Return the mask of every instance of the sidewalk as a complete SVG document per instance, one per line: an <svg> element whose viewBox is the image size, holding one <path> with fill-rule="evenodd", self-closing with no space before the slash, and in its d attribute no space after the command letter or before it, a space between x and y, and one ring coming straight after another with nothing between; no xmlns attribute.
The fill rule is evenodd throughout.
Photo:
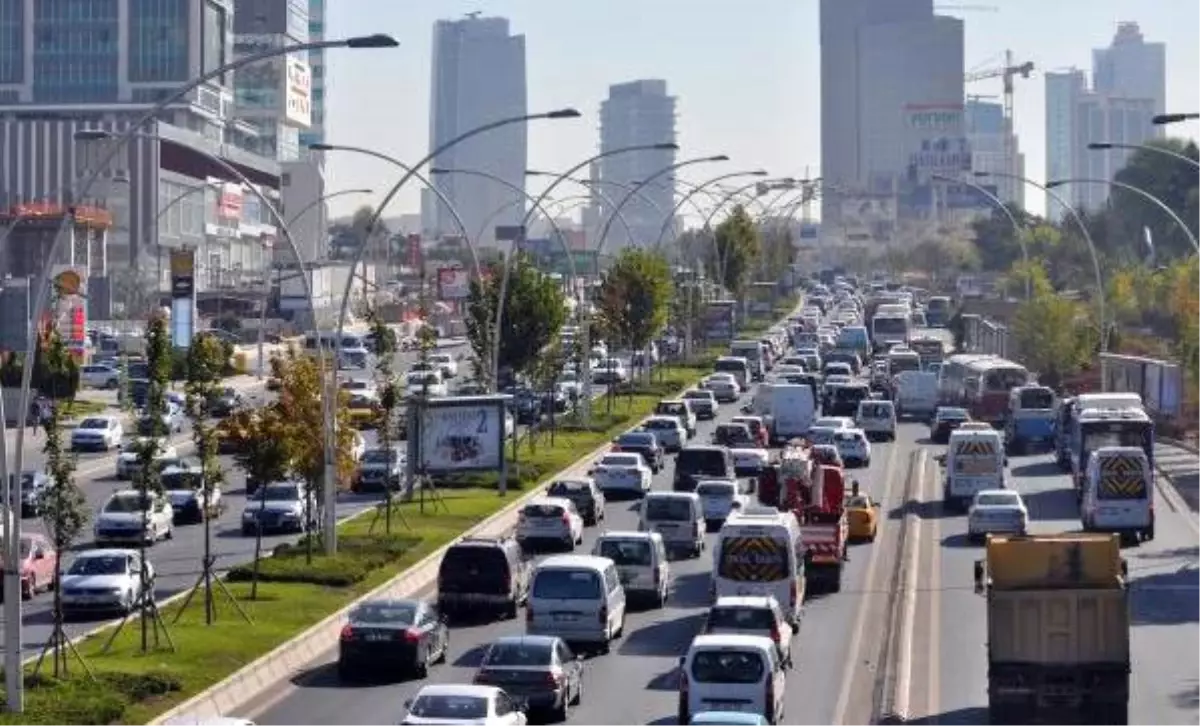
<svg viewBox="0 0 1200 726"><path fill-rule="evenodd" d="M1166 476L1193 512L1200 510L1200 454L1194 449L1189 449L1174 442L1159 440L1155 446L1156 466L1160 473Z"/></svg>

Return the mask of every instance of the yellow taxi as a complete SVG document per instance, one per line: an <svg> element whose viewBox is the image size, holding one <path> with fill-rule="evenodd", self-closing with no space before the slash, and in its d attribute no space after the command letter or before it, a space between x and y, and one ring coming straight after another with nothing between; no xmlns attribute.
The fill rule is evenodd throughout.
<svg viewBox="0 0 1200 726"><path fill-rule="evenodd" d="M877 534L879 518L879 502L872 499L869 495L858 492L853 492L847 498L845 507L848 520L848 534L851 541L860 542L866 541L870 542L875 540Z"/></svg>
<svg viewBox="0 0 1200 726"><path fill-rule="evenodd" d="M350 424L356 428L365 429L373 428L378 425L382 409L378 397L367 393L357 392L349 395L346 400L348 420Z"/></svg>

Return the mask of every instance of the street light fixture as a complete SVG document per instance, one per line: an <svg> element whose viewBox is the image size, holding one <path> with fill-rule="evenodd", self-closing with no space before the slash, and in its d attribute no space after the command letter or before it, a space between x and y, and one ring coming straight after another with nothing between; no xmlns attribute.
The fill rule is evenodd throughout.
<svg viewBox="0 0 1200 726"><path fill-rule="evenodd" d="M599 196L602 202L610 208L614 207L611 197L600 187L603 183L626 190L630 189L628 185L606 180L597 180L583 179L571 176L565 179L586 188ZM537 170L527 169L524 175L528 177L558 177L555 173ZM632 237L632 230L626 217L622 214L619 219L627 234ZM658 208L658 203L641 193L643 200Z"/></svg>
<svg viewBox="0 0 1200 726"><path fill-rule="evenodd" d="M1182 219L1161 199L1138 187L1130 184L1114 180L1079 178L1048 181L1045 187L1053 189L1067 184L1079 183L1096 184L1104 184L1116 188L1125 190L1135 194L1151 202L1168 215L1183 232L1196 250L1200 253L1200 244Z"/></svg>
<svg viewBox="0 0 1200 726"><path fill-rule="evenodd" d="M1163 147L1152 144L1130 144L1110 142L1092 142L1087 145L1088 150L1110 150L1114 149L1139 150L1155 153L1171 157L1189 164L1195 168L1200 169L1200 162L1185 155Z"/></svg>
<svg viewBox="0 0 1200 726"><path fill-rule="evenodd" d="M983 186L963 179L937 173L930 173L931 178L938 179L952 183L961 184L970 188L983 196L1005 215L1012 226L1015 238L1020 247L1024 264L1028 267L1029 263L1028 249L1024 236L1024 231L1013 213L1001 199ZM1025 284L1026 300L1031 297L1032 283L1027 270Z"/></svg>
<svg viewBox="0 0 1200 726"><path fill-rule="evenodd" d="M1153 125L1167 125L1192 120L1200 119L1200 113L1170 113L1168 114L1161 114L1153 116L1152 121Z"/></svg>

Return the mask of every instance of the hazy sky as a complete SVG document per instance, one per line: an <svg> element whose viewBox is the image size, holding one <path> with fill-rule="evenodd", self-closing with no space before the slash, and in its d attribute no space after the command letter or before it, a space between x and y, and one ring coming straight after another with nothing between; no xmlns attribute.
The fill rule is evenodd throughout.
<svg viewBox="0 0 1200 726"><path fill-rule="evenodd" d="M528 98L530 113L573 105L585 114L581 119L537 122L529 128L529 164L536 169L563 170L598 150L598 107L610 84L643 78L662 78L677 101L680 159L726 152L733 161L684 175L696 181L720 171L765 167L775 176L819 174L820 152L818 0L370 0L328 0L327 37L387 31L402 44L394 50L334 51L327 54L327 137L329 142L367 145L411 163L427 154L432 22L474 11L510 18L512 31L526 36ZM1044 84L1040 71L1078 67L1090 72L1092 48L1109 46L1119 21L1138 21L1147 41L1167 43L1167 111L1200 111L1200 1L1182 0L944 0L941 12L965 19L967 71L1001 66L1005 49L1013 50L1017 62L1034 61L1036 77L1015 83L1016 127L1030 177L1044 177ZM329 154L328 189L375 188L378 198L399 176L389 165L358 156ZM418 191L415 185L400 194L384 215L418 211ZM967 93L1000 96L1000 78L969 84ZM346 214L369 199L359 196L334 200L334 214ZM1197 138L1200 126L1194 123L1172 126L1172 134ZM1027 193L1029 207L1041 212L1042 194ZM992 12L954 7L998 7Z"/></svg>

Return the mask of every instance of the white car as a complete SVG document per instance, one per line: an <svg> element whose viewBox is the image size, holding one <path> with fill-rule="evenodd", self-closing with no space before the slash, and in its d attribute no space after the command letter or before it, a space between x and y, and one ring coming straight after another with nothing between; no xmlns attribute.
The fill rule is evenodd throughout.
<svg viewBox="0 0 1200 726"><path fill-rule="evenodd" d="M241 530L243 536L254 536L260 527L264 534L268 532L304 532L308 526L308 501L305 484L301 482L274 482L262 487L248 500L242 513Z"/></svg>
<svg viewBox="0 0 1200 726"><path fill-rule="evenodd" d="M456 377L458 373L458 362L452 354L446 353L434 353L429 355L428 359L441 373L443 377L447 379Z"/></svg>
<svg viewBox="0 0 1200 726"><path fill-rule="evenodd" d="M741 493L739 484L736 480L724 479L701 479L697 481L695 492L700 498L705 520L710 530L719 529L732 512L744 508L747 504L747 498Z"/></svg>
<svg viewBox="0 0 1200 726"><path fill-rule="evenodd" d="M129 480L139 468L141 455L148 448L153 447L152 465L161 463L165 460L178 458L178 453L176 447L168 443L165 439L150 437L137 437L121 444L115 466L115 475L118 480Z"/></svg>
<svg viewBox="0 0 1200 726"><path fill-rule="evenodd" d="M682 399L688 402L688 406L695 412L696 417L710 420L716 417L719 405L714 392L706 389L692 389L682 393Z"/></svg>
<svg viewBox="0 0 1200 726"><path fill-rule="evenodd" d="M629 381L629 374L624 364L621 360L614 358L606 358L595 362L591 371L593 383L607 384L623 383Z"/></svg>
<svg viewBox="0 0 1200 726"><path fill-rule="evenodd" d="M718 598L710 609L702 632L706 634L737 634L767 636L776 643L780 657L786 667L792 667L791 642L795 632L787 622L776 599L770 595L760 596L726 596Z"/></svg>
<svg viewBox="0 0 1200 726"><path fill-rule="evenodd" d="M769 450L758 448L733 448L730 452L736 475L740 477L758 476L769 464Z"/></svg>
<svg viewBox="0 0 1200 726"><path fill-rule="evenodd" d="M737 711L762 715L768 723L785 724L784 707L786 700L786 672L778 653L778 647L770 638L759 635L729 634L700 634L693 639L686 654L679 659L679 708L676 722L682 724L690 723L693 715L706 711Z"/></svg>
<svg viewBox="0 0 1200 726"><path fill-rule="evenodd" d="M582 384L577 373L572 370L565 370L557 377L556 387L573 401L579 397L582 393Z"/></svg>
<svg viewBox="0 0 1200 726"><path fill-rule="evenodd" d="M737 380L732 374L724 373L714 373L705 378L702 384L705 389L711 391L718 402L725 403L736 402L741 394L741 388Z"/></svg>
<svg viewBox="0 0 1200 726"><path fill-rule="evenodd" d="M870 465L871 457L871 446L865 433L860 429L842 429L834 432L833 442L847 468L866 467Z"/></svg>
<svg viewBox="0 0 1200 726"><path fill-rule="evenodd" d="M977 541L984 539L987 533L1010 533L1022 535L1027 532L1028 522L1028 511L1019 492L1007 489L986 489L976 493L968 510L968 540Z"/></svg>
<svg viewBox="0 0 1200 726"><path fill-rule="evenodd" d="M119 445L124 435L123 426L117 416L91 416L84 419L71 433L71 447L72 451L93 450L108 451Z"/></svg>
<svg viewBox="0 0 1200 726"><path fill-rule="evenodd" d="M674 416L659 415L650 417L636 430L654 434L659 445L668 453L676 452L682 449L687 440L687 432L680 420Z"/></svg>
<svg viewBox="0 0 1200 726"><path fill-rule="evenodd" d="M439 372L435 371L411 371L405 375L405 386L406 396L416 396L427 395L431 397L444 397L448 395L448 388Z"/></svg>
<svg viewBox="0 0 1200 726"><path fill-rule="evenodd" d="M155 578L153 567L149 562L144 563L146 588L143 592L142 560L137 550L125 549L96 549L79 553L64 573L59 584L64 612L72 615L93 612L117 612L128 615L139 603L143 593L152 598Z"/></svg>
<svg viewBox="0 0 1200 726"><path fill-rule="evenodd" d="M536 544L550 542L560 544L565 550L573 551L575 546L582 543L584 525L583 520L572 501L564 497L547 497L532 498L521 510L516 530L516 538L524 549L533 549Z"/></svg>
<svg viewBox="0 0 1200 726"><path fill-rule="evenodd" d="M868 399L860 401L856 416L856 425L866 433L869 439L878 440L894 441L896 436L897 419L895 407L893 401Z"/></svg>
<svg viewBox="0 0 1200 726"><path fill-rule="evenodd" d="M610 453L605 455L589 473L606 497L619 493L642 497L650 490L653 478L653 473L639 453Z"/></svg>
<svg viewBox="0 0 1200 726"><path fill-rule="evenodd" d="M511 698L501 688L492 686L457 684L424 685L412 700L405 701L406 716L399 722L403 725L450 724L478 724L482 726L524 726L527 722L525 714Z"/></svg>
<svg viewBox="0 0 1200 726"><path fill-rule="evenodd" d="M99 389L117 389L120 384L120 374L118 370L108 365L100 364L93 364L80 367L80 383L83 387Z"/></svg>
<svg viewBox="0 0 1200 726"><path fill-rule="evenodd" d="M836 430L850 429L855 428L855 423L852 418L841 416L828 416L819 418L811 424L813 428L826 428Z"/></svg>
<svg viewBox="0 0 1200 726"><path fill-rule="evenodd" d="M153 544L160 540L173 538L174 523L174 512L169 500L164 495L152 493L145 497L136 489L115 491L100 509L93 527L95 544L100 547L112 544Z"/></svg>

